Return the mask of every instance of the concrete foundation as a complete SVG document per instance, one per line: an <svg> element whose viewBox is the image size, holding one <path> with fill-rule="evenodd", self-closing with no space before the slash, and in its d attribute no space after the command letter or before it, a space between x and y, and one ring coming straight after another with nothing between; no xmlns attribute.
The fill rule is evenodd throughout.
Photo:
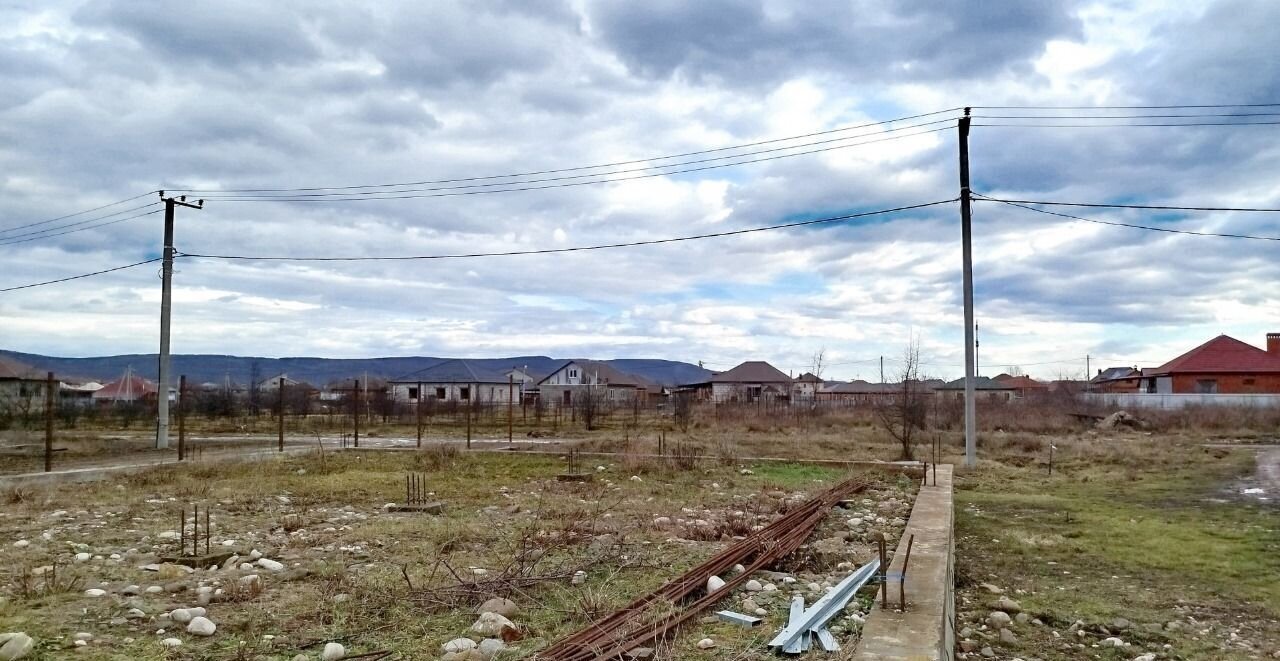
<svg viewBox="0 0 1280 661"><path fill-rule="evenodd" d="M954 562L952 468L949 464L937 466L935 486L931 469L927 486L921 487L914 504L912 513L888 570L888 609L880 607L880 598L868 616L853 658L858 661L887 660L950 660L954 658L955 635L954 626ZM898 582L892 578L901 575L907 552L908 540L914 538L907 566L905 589L906 609L900 609Z"/></svg>

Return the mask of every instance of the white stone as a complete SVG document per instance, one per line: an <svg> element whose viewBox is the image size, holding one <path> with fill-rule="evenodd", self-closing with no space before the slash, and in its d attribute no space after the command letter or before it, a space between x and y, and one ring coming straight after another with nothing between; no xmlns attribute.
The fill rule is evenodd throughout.
<svg viewBox="0 0 1280 661"><path fill-rule="evenodd" d="M497 636L501 635L502 631L507 628L516 629L515 624L507 618L497 613L488 612L480 615L476 622L471 626L471 631L486 636Z"/></svg>
<svg viewBox="0 0 1280 661"><path fill-rule="evenodd" d="M253 549L249 556L250 560L256 561L262 557L262 553L256 549Z"/></svg>
<svg viewBox="0 0 1280 661"><path fill-rule="evenodd" d="M243 576L238 579L238 583L242 586L251 589L256 587L261 589L262 581L260 576L256 574L248 574L250 575Z"/></svg>
<svg viewBox="0 0 1280 661"><path fill-rule="evenodd" d="M586 571L581 570L576 571L571 579L571 584L575 585L579 585L585 583L587 578Z"/></svg>
<svg viewBox="0 0 1280 661"><path fill-rule="evenodd" d="M83 640L88 641L93 639L94 635L89 632L79 632L73 635L73 640Z"/></svg>
<svg viewBox="0 0 1280 661"><path fill-rule="evenodd" d="M630 481L635 482L641 482L643 481L641 477L637 475L634 475L630 477Z"/></svg>
<svg viewBox="0 0 1280 661"><path fill-rule="evenodd" d="M89 561L92 557L90 553L86 552L81 552L74 555L74 561L81 563Z"/></svg>
<svg viewBox="0 0 1280 661"><path fill-rule="evenodd" d="M697 646L700 649L710 649L715 647L716 643L710 638L704 638L698 641Z"/></svg>
<svg viewBox="0 0 1280 661"><path fill-rule="evenodd" d="M346 654L344 646L335 642L331 642L326 644L322 652L321 657L322 661L337 661L344 658Z"/></svg>
<svg viewBox="0 0 1280 661"><path fill-rule="evenodd" d="M33 638L23 632L15 632L11 633L0 634L0 660L7 661L13 661L25 657L34 649L35 643Z"/></svg>
<svg viewBox="0 0 1280 661"><path fill-rule="evenodd" d="M751 592L758 592L763 590L763 587L760 582L754 579L752 579L745 582L744 589Z"/></svg>
<svg viewBox="0 0 1280 661"><path fill-rule="evenodd" d="M24 548L29 546L30 542L25 539L21 539L13 543L13 546L17 548Z"/></svg>
<svg viewBox="0 0 1280 661"><path fill-rule="evenodd" d="M210 636L214 634L216 630L216 626L210 619L200 616L191 620L186 629L188 633L201 636Z"/></svg>
<svg viewBox="0 0 1280 661"><path fill-rule="evenodd" d="M1125 642L1119 638L1115 637L1110 637L1101 641L1100 645L1104 647L1113 647L1120 648L1126 646Z"/></svg>
<svg viewBox="0 0 1280 661"><path fill-rule="evenodd" d="M706 588L708 593L716 592L725 586L725 581L717 576L713 575L708 578Z"/></svg>
<svg viewBox="0 0 1280 661"><path fill-rule="evenodd" d="M144 592L151 594L155 594L162 593L164 590L162 586L157 585L153 585L146 588Z"/></svg>
<svg viewBox="0 0 1280 661"><path fill-rule="evenodd" d="M260 558L256 560L257 565L267 570L275 572L281 571L285 568L283 564L274 560L264 558Z"/></svg>
<svg viewBox="0 0 1280 661"><path fill-rule="evenodd" d="M1156 654L1152 653L1147 653L1138 656L1133 659L1133 661L1156 661Z"/></svg>
<svg viewBox="0 0 1280 661"><path fill-rule="evenodd" d="M446 654L452 653L463 652L476 648L476 642L467 638L456 638L445 643L442 647L442 652Z"/></svg>
<svg viewBox="0 0 1280 661"><path fill-rule="evenodd" d="M183 644L181 640L177 638L166 638L160 641L161 645L167 648L175 648L179 647Z"/></svg>
<svg viewBox="0 0 1280 661"><path fill-rule="evenodd" d="M506 645L501 639L491 638L486 638L480 642L477 648L480 653L487 658L491 658L495 656L506 649Z"/></svg>
<svg viewBox="0 0 1280 661"><path fill-rule="evenodd" d="M92 588L86 590L84 594L90 597L101 597L107 594L105 590L98 588Z"/></svg>

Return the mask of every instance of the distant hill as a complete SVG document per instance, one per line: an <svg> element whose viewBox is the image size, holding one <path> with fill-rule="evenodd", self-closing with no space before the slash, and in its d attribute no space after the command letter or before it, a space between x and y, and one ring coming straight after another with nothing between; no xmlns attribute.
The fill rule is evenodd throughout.
<svg viewBox="0 0 1280 661"><path fill-rule="evenodd" d="M254 378L263 379L284 373L291 378L320 386L339 379L363 378L366 373L370 378L391 379L427 368L449 359L440 357L386 357L359 359L333 359L310 357L273 358L195 354L176 354L171 357L174 376L185 374L189 383L222 382L228 378L234 383L247 384ZM157 354L136 354L82 358L53 357L5 350L0 350L0 355L28 364L42 372L52 371L61 378L91 379L104 382L120 378L129 367L138 375L151 379L157 378L158 364ZM603 361L619 369L665 385L696 382L707 379L712 372L688 363L657 359L619 359ZM496 370L522 367L538 378L547 375L566 360L542 356L517 356L505 358L469 359L482 366Z"/></svg>

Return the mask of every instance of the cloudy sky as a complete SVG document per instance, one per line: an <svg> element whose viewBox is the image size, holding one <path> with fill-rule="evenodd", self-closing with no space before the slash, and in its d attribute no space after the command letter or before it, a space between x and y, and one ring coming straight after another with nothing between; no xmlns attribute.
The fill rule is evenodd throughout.
<svg viewBox="0 0 1280 661"><path fill-rule="evenodd" d="M387 256L544 249L709 233L950 199L957 195L956 138L952 113L677 159L643 160L839 129L962 106L1129 106L1280 103L1280 4L1267 0L970 3L955 1L503 1L455 3L193 2L93 1L0 4L0 289L138 262L160 255L162 214L145 214L156 195L35 227L19 227L161 189L214 190L334 187L463 179L623 162L628 165L513 178L383 188L403 195L338 195L291 202L209 192L205 210L178 210L176 246L182 252L258 256ZM355 357L382 355L660 357L726 368L748 358L799 372L824 347L831 378L878 378L878 356L896 357L917 336L928 374L957 377L963 357L958 205L951 204L836 224L631 249L458 260L374 262L177 261L174 352ZM1280 330L1280 244L1110 228L981 201L974 206L975 279L983 374L1017 365L1035 376L1081 375L1087 353L1095 364L1157 364L1221 332L1261 345L1265 331ZM974 126L971 150L975 191L1034 200L1280 207L1280 125L1098 128ZM159 265L151 264L92 278L0 294L0 348L74 356L155 351L158 341ZM1092 218L1191 230L1280 235L1280 214L1058 209ZM1178 114L1197 110L973 111L979 115ZM557 177L561 187L511 183Z"/></svg>

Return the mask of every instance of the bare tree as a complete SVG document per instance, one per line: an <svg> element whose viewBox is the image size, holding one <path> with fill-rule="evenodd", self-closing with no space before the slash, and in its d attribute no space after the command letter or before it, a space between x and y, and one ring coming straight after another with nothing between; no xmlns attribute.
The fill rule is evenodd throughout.
<svg viewBox="0 0 1280 661"><path fill-rule="evenodd" d="M581 388L579 392L575 393L573 401L574 409L584 424L585 429L594 431L596 422L603 413L604 399L607 389L593 385L588 385Z"/></svg>
<svg viewBox="0 0 1280 661"><path fill-rule="evenodd" d="M1021 376L1025 376L1025 372L1020 366L1012 365L1007 373L1011 376L1017 377Z"/></svg>
<svg viewBox="0 0 1280 661"><path fill-rule="evenodd" d="M693 402L692 394L686 390L681 390L672 393L672 408L674 421L681 431L687 433L692 417Z"/></svg>
<svg viewBox="0 0 1280 661"><path fill-rule="evenodd" d="M825 347L822 347L812 355L809 372L820 378L822 377L826 366L825 359Z"/></svg>
<svg viewBox="0 0 1280 661"><path fill-rule="evenodd" d="M875 405L874 409L881 426L901 445L901 460L913 460L913 442L916 430L924 430L926 423L928 394L922 383L919 364L919 341L913 338L903 352L902 365L897 374L898 382L893 392Z"/></svg>

